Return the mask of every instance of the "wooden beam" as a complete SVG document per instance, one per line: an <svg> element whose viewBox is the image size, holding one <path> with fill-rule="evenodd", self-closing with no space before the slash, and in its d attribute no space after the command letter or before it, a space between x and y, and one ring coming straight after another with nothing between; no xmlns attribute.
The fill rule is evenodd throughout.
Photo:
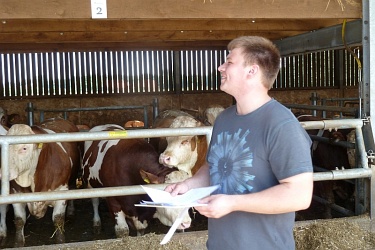
<svg viewBox="0 0 375 250"><path fill-rule="evenodd" d="M49 52L92 51L110 51L133 50L164 50L209 49L225 49L229 41L211 41L208 43L204 41L165 42L150 42L145 41L141 42L118 42L86 43L36 43L20 43L16 44L14 43L0 44L0 53L26 53Z"/></svg>
<svg viewBox="0 0 375 250"><path fill-rule="evenodd" d="M288 31L283 32L261 31L251 31L243 30L241 31L160 31L139 32L135 31L129 32L54 32L38 32L16 33L0 33L0 44L9 43L64 43L81 42L85 43L90 42L139 42L146 41L151 42L170 41L206 41L206 42L214 40L231 40L236 37L240 36L253 35L263 36L273 40L283 37L287 37L299 34L298 32Z"/></svg>
<svg viewBox="0 0 375 250"><path fill-rule="evenodd" d="M229 30L246 30L250 31L269 30L286 30L303 31L307 32L313 30L342 23L344 19L277 19L260 19L251 18L247 19L167 19L143 20L139 19L113 20L71 19L6 19L0 20L0 33L15 32L68 32L94 32L109 31L113 32L136 31L185 31L208 30L216 31Z"/></svg>
<svg viewBox="0 0 375 250"><path fill-rule="evenodd" d="M343 1L331 0L333 1L323 0L306 1L290 0L272 0L266 1L248 0L154 0L112 0L107 1L108 19L169 19L186 18L190 19L199 18L205 19L218 18L260 18L281 19L332 18L343 18L354 19L361 18L362 5L360 0ZM0 19L33 19L37 18L58 19L91 19L91 8L90 1L64 0L44 1L46 0L0 0ZM341 7L339 3L344 3Z"/></svg>

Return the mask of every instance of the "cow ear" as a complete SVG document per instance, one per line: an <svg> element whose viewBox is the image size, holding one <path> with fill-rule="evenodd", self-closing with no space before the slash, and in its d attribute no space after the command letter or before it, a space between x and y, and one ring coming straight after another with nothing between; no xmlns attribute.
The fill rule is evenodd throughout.
<svg viewBox="0 0 375 250"><path fill-rule="evenodd" d="M153 184L158 184L158 177L155 175L151 173L147 172L142 169L140 170L140 174L143 180L148 184L152 183Z"/></svg>

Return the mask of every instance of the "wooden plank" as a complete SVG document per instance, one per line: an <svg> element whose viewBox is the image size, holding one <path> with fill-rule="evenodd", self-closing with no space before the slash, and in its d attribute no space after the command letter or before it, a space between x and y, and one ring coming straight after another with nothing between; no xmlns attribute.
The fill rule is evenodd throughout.
<svg viewBox="0 0 375 250"><path fill-rule="evenodd" d="M276 19L283 18L288 19L325 18L347 18L352 19L361 18L362 5L360 0L345 1L331 0L333 1L323 0L306 1L292 0L270 0L264 1L250 0L158 0L112 0L107 1L108 19L155 19L164 18L168 19L185 18L191 19L198 18L206 19L217 18L267 18ZM91 18L91 10L90 1L64 0L52 0L48 1L42 0L0 0L0 19L44 18L59 19L71 18L82 19L87 19ZM341 1L344 6L339 6Z"/></svg>
<svg viewBox="0 0 375 250"><path fill-rule="evenodd" d="M137 32L139 31L123 32L122 33L116 32L38 32L16 33L0 33L0 43L59 43L82 42L137 42L146 41L150 42L167 41L192 41L231 40L238 36L254 35L265 36L272 40L282 37L288 37L298 34L298 32L290 31L273 32L271 31L258 31L238 30L236 31L157 31Z"/></svg>
<svg viewBox="0 0 375 250"><path fill-rule="evenodd" d="M229 41L210 41L208 44L207 41L187 41L169 42L165 41L151 42L143 41L141 42L129 42L125 43L121 42L114 43L116 42L75 43L11 43L5 43L0 45L0 53L25 53L48 52L53 52L57 51L61 52L80 51L112 51L135 50L163 50L208 49L225 49Z"/></svg>
<svg viewBox="0 0 375 250"><path fill-rule="evenodd" d="M129 20L94 20L72 19L10 19L0 21L0 33L13 32L48 32L52 31L65 32L76 32L80 31L85 32L112 31L110 32L139 31L153 31L157 30L162 31L176 31L212 30L247 30L251 31L262 30L270 30L274 31L281 30L305 31L306 32L328 26L332 26L343 22L343 19L330 19L326 20L318 19L311 20L303 19L302 20L296 19L222 19L173 19L141 20L137 19Z"/></svg>

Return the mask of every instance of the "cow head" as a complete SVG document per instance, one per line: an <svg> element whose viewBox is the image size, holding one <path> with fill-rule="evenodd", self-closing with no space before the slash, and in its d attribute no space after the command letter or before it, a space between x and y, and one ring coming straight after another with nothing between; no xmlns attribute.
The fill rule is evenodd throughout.
<svg viewBox="0 0 375 250"><path fill-rule="evenodd" d="M217 117L224 109L223 107L219 105L215 105L207 108L204 113L204 121L205 125L209 126L213 126L215 121Z"/></svg>
<svg viewBox="0 0 375 250"><path fill-rule="evenodd" d="M159 157L159 162L164 165L169 167L174 166L191 174L191 170L194 166L196 162L198 157L197 144L201 141L198 136L176 136L174 137L167 137L167 147L163 153ZM194 127L198 127L202 125L200 122L191 117L185 116L177 116L169 127L171 128Z"/></svg>
<svg viewBox="0 0 375 250"><path fill-rule="evenodd" d="M163 224L167 226L172 226L175 221L178 217L185 209L186 208L171 208L157 207L156 209L156 213L154 214L154 218L157 218ZM188 211L183 215L183 219L181 223L177 228L177 229L182 230L189 228L191 224L191 218Z"/></svg>
<svg viewBox="0 0 375 250"><path fill-rule="evenodd" d="M40 151L38 148L38 144L15 144L9 146L9 164L10 180L16 179L16 181L20 186L25 187L30 186L32 182L33 175L35 171L38 162L38 158ZM7 135L29 135L34 134L30 126L22 124L15 124L8 131Z"/></svg>
<svg viewBox="0 0 375 250"><path fill-rule="evenodd" d="M157 175L153 173L145 171L144 169L140 169L140 175L146 184L161 184L165 182L167 177L175 171L177 172L178 169L174 167L172 168L163 167L162 171L160 171Z"/></svg>
<svg viewBox="0 0 375 250"><path fill-rule="evenodd" d="M159 219L161 223L167 226L171 226L178 217L184 210L186 208L170 208L158 207L156 208L156 212L153 217ZM174 171L167 175L165 179L165 183L173 183L180 182L188 178L189 178L190 175L186 172L182 170L177 170L179 171ZM185 212L183 215L183 219L181 223L177 228L177 229L182 230L189 228L192 220L189 214L189 212Z"/></svg>

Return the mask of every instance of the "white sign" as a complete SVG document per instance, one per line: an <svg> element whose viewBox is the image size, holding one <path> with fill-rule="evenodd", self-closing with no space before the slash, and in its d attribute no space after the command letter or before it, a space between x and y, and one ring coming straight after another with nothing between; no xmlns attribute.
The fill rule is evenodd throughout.
<svg viewBox="0 0 375 250"><path fill-rule="evenodd" d="M106 0L91 0L91 7L92 17L93 19L98 18L107 18L107 7Z"/></svg>

